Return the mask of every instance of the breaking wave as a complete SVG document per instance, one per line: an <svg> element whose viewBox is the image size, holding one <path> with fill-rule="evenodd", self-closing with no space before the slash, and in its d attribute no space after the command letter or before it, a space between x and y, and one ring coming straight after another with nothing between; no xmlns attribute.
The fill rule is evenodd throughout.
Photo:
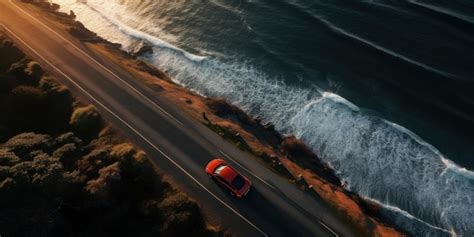
<svg viewBox="0 0 474 237"><path fill-rule="evenodd" d="M414 66L420 69L442 77L457 80L465 80L465 79L451 73L447 72L441 70L398 53L388 48L382 46L376 43L369 40L365 39L342 28L334 24L330 21L319 15L311 12L300 6L295 2L288 2L284 4L306 15L312 19L315 23L320 24L324 26L332 32L337 35L344 38L349 41L360 46L367 47L378 52L407 64Z"/></svg>
<svg viewBox="0 0 474 237"><path fill-rule="evenodd" d="M132 28L123 23L117 19L105 13L102 13L92 6L90 6L91 9L97 12L102 16L109 22L115 26L123 33L129 36L139 40L143 40L151 44L156 47L161 48L165 48L180 53L189 59L195 61L200 61L206 58L205 56L201 56L192 54L186 51L156 37L149 34Z"/></svg>
<svg viewBox="0 0 474 237"><path fill-rule="evenodd" d="M83 23L89 23L93 26L92 29L99 28L96 32L103 37L114 42L122 44L123 48L127 49L138 41L143 41L159 49L169 49L181 54L191 60L196 61L200 61L206 58L205 56L195 55L173 45L157 37L145 32L133 28L122 22L121 19L117 18L118 14L115 12L117 11L121 12L124 19L128 16L118 4L106 3L109 7L108 10L103 9L103 2L101 1L96 2L90 1L83 3L76 3L79 7L79 14L86 15L93 15L94 17L87 19L86 18L82 19ZM67 2L73 2L72 0ZM63 4L62 4L64 6L68 6Z"/></svg>

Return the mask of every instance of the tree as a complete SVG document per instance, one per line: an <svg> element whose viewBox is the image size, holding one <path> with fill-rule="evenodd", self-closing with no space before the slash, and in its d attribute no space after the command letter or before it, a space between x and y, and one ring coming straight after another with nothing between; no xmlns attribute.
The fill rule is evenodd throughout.
<svg viewBox="0 0 474 237"><path fill-rule="evenodd" d="M70 123L73 129L74 133L82 139L86 141L91 141L94 137L95 139L103 126L103 122L99 114L96 109L92 104L88 106L82 107L77 108L73 113L70 120Z"/></svg>

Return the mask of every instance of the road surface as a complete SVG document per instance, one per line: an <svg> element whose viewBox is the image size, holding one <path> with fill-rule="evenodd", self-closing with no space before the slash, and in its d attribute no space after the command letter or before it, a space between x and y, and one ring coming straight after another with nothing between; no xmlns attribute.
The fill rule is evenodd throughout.
<svg viewBox="0 0 474 237"><path fill-rule="evenodd" d="M118 66L95 54L49 19L28 8L25 4L15 0L0 0L0 25L17 45L69 87L72 91L93 103L109 122L122 131L131 140L145 150L151 159L183 190L199 203L206 215L212 220L239 236L350 236L354 235L348 225L339 219L318 199L298 189L292 184L260 164L256 158L239 150L198 122L189 117L165 99L156 96L147 88ZM242 200L236 199L205 175L204 166L215 156L220 156L230 163L239 171L251 179L253 186L248 196Z"/></svg>

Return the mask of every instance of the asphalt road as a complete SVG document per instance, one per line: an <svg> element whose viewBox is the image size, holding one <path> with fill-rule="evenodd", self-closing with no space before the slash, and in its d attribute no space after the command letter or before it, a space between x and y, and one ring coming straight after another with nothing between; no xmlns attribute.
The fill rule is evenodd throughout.
<svg viewBox="0 0 474 237"><path fill-rule="evenodd" d="M6 32L29 56L37 61L71 89L76 95L80 95L95 105L104 117L136 144L146 151L152 161L184 191L197 201L209 218L239 236L353 236L352 230L318 199L298 189L287 181L266 168L254 157L239 150L202 125L185 114L168 101L152 94L150 89L139 83L129 74L118 66L91 52L80 42L70 36L55 23L35 12L16 0L0 0L0 23ZM236 199L205 175L204 166L215 156L222 157L230 163L240 172L250 178L253 184L252 189L244 199Z"/></svg>

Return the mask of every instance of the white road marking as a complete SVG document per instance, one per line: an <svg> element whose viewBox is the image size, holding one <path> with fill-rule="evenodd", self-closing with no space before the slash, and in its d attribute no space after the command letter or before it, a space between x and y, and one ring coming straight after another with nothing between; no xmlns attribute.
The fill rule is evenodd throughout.
<svg viewBox="0 0 474 237"><path fill-rule="evenodd" d="M4 25L0 24L7 31L21 42L45 62L66 78L68 80L100 106L124 124L147 143L151 146L169 161L201 187L201 188L207 192L222 204L232 211L239 217L262 234L264 236L269 236L241 214L236 210L213 193L202 184L180 165L161 150L130 124L128 123L106 106L103 104L86 90L77 83L70 77L62 71L41 55L23 40L17 35Z"/></svg>
<svg viewBox="0 0 474 237"><path fill-rule="evenodd" d="M243 169L262 182L271 188L275 190L277 189L272 185L267 182L252 172L246 168L238 162L232 158L231 157L231 156L220 150L220 153Z"/></svg>
<svg viewBox="0 0 474 237"><path fill-rule="evenodd" d="M229 159L236 164L256 178L258 179L271 188L275 190L276 188L272 185L268 183L264 180L246 168L238 162L235 160L229 155L221 150L219 152L227 158ZM328 226L321 221L319 220L317 220L320 225L322 226L332 234L336 237L339 237L339 235L333 230Z"/></svg>
<svg viewBox="0 0 474 237"><path fill-rule="evenodd" d="M147 101L158 109L170 118L176 122L182 127L184 127L184 124L168 112L163 108L157 104L148 97L139 91L134 87L114 73L109 69L102 64L100 63L90 56L85 52L67 39L36 18L29 13L24 10L11 0L8 1L19 10L47 29L55 34L63 40L69 44L84 55L85 56L105 70L118 79L129 88L133 90L136 93L143 97Z"/></svg>
<svg viewBox="0 0 474 237"><path fill-rule="evenodd" d="M334 236L339 237L339 235L333 230L328 226L321 221L318 220L318 223L324 227L334 235Z"/></svg>
<svg viewBox="0 0 474 237"><path fill-rule="evenodd" d="M256 178L261 181L265 184L271 188L275 190L276 188L272 185L268 183L264 180L253 173L231 157L231 156L224 152L220 150L219 152L224 156L236 164ZM322 226L332 234L337 237L339 237L339 235L333 230L328 226L322 222L323 221L318 220L318 223Z"/></svg>

